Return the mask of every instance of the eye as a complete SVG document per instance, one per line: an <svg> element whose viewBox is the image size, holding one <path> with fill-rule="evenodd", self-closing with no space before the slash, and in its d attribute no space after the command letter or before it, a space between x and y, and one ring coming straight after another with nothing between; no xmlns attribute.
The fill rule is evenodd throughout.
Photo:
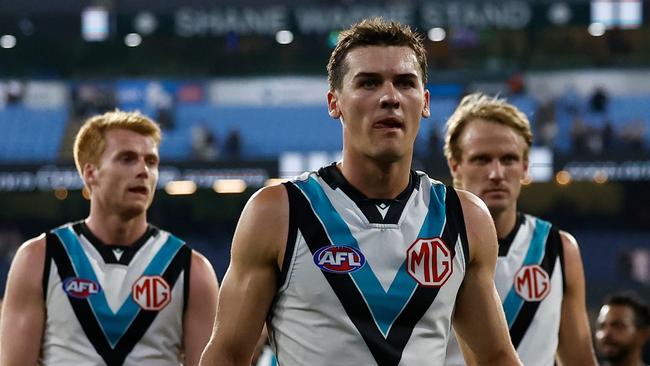
<svg viewBox="0 0 650 366"><path fill-rule="evenodd" d="M520 159L516 156L512 155L507 155L502 158L501 161L503 164L507 164L510 165L518 162L519 160Z"/></svg>
<svg viewBox="0 0 650 366"><path fill-rule="evenodd" d="M146 160L147 165L152 166L157 166L159 161L156 157L148 157Z"/></svg>
<svg viewBox="0 0 650 366"><path fill-rule="evenodd" d="M414 88L415 87L415 83L413 80L409 79L400 79L395 82L396 87L404 89Z"/></svg>
<svg viewBox="0 0 650 366"><path fill-rule="evenodd" d="M492 160L487 156L482 155L480 156L476 156L471 158L470 161L477 164L483 165L487 164Z"/></svg>
<svg viewBox="0 0 650 366"><path fill-rule="evenodd" d="M379 85L380 81L376 79L364 79L359 82L359 86L362 88L366 89L370 89L374 88Z"/></svg>

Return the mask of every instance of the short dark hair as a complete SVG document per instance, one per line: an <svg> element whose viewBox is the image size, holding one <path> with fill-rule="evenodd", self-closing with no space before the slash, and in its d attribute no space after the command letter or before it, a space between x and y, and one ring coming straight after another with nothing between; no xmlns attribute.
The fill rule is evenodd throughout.
<svg viewBox="0 0 650 366"><path fill-rule="evenodd" d="M606 300L605 305L617 305L630 307L634 311L635 324L638 329L647 329L650 325L650 310L647 304L636 295L636 294L628 292L616 294L611 296Z"/></svg>
<svg viewBox="0 0 650 366"><path fill-rule="evenodd" d="M353 25L348 29L341 32L336 46L331 55L327 66L329 86L331 90L336 90L341 88L344 75L347 71L347 66L345 63L345 58L349 51L355 48L369 46L405 46L411 48L414 52L420 66L423 84L427 81L427 63L426 52L423 45L423 37L415 32L407 25L403 25L394 21L387 21L379 17L375 18L363 20Z"/></svg>

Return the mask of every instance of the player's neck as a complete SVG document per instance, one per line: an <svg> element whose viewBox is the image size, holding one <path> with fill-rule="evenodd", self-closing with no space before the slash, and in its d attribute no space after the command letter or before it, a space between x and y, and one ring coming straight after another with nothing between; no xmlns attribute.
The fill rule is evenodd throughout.
<svg viewBox="0 0 650 366"><path fill-rule="evenodd" d="M113 244L126 245L130 245L137 241L145 232L147 227L146 215L142 215L126 220L116 215L102 215L98 213L93 213L84 221L93 234L104 243L109 245Z"/></svg>
<svg viewBox="0 0 650 366"><path fill-rule="evenodd" d="M515 226L517 221L517 213L516 208L504 210L500 212L491 212L492 217L494 222L498 238L501 239L505 238L511 233Z"/></svg>
<svg viewBox="0 0 650 366"><path fill-rule="evenodd" d="M342 162L338 164L338 168L349 183L362 193L369 198L380 199L392 199L396 197L408 186L410 173L410 160L407 165L403 162L380 164L368 161L362 161L346 158Z"/></svg>

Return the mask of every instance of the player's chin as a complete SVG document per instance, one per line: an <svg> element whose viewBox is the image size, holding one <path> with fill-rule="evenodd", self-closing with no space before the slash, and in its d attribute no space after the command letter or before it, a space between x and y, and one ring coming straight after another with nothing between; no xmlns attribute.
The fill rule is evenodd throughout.
<svg viewBox="0 0 650 366"><path fill-rule="evenodd" d="M382 146L376 146L375 152L374 150L372 154L375 160L376 160L388 163L396 162L402 160L407 153L399 146L392 146L392 144L385 144Z"/></svg>
<svg viewBox="0 0 650 366"><path fill-rule="evenodd" d="M148 204L144 202L133 202L122 209L121 216L125 219L131 219L139 216L145 213L148 207Z"/></svg>

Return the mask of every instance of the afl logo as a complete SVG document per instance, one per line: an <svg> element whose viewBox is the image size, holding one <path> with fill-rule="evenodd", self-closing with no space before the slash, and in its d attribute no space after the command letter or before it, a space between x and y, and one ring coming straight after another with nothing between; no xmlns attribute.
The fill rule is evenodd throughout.
<svg viewBox="0 0 650 366"><path fill-rule="evenodd" d="M525 300L531 302L535 302L543 300L548 294L550 290L550 282L548 273L543 268L538 265L528 265L519 269L514 278L514 285L516 293Z"/></svg>
<svg viewBox="0 0 650 366"><path fill-rule="evenodd" d="M444 243L440 237L429 239L418 238L410 247L407 252L407 271L421 286L430 287L439 287L443 285L451 275L453 271L452 253Z"/></svg>
<svg viewBox="0 0 650 366"><path fill-rule="evenodd" d="M97 293L100 291L100 287L98 283L94 281L86 279L76 277L72 277L65 280L62 285L64 290L67 295L76 298L81 299L85 299L92 295Z"/></svg>
<svg viewBox="0 0 650 366"><path fill-rule="evenodd" d="M171 288L162 276L142 276L136 281L132 287L132 296L134 301L144 310L158 311L164 308L171 300Z"/></svg>
<svg viewBox="0 0 650 366"><path fill-rule="evenodd" d="M348 273L356 271L363 267L366 261L362 253L357 249L347 246L327 246L318 250L313 256L314 262L321 270L334 273Z"/></svg>

